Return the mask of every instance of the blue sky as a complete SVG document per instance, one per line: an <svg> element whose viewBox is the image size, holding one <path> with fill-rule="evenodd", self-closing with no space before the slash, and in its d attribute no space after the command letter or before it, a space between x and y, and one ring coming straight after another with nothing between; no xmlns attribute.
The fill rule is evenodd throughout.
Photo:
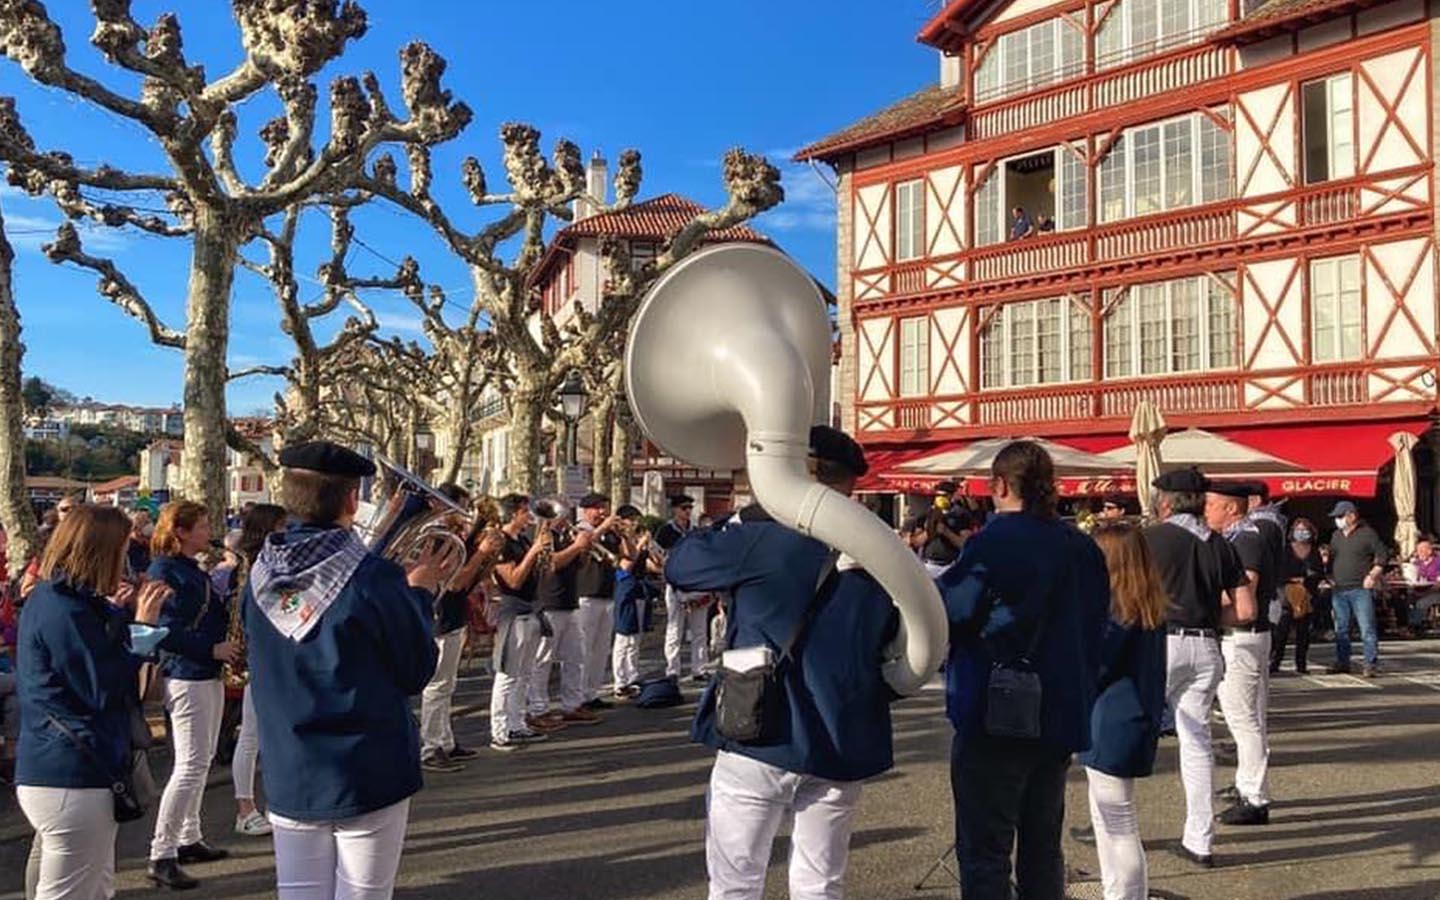
<svg viewBox="0 0 1440 900"><path fill-rule="evenodd" d="M718 163L726 148L740 144L781 164L789 200L756 223L829 285L835 280L834 201L830 188L807 167L787 163L793 150L932 81L938 73L934 53L913 39L935 0L728 0L722 3L628 0L624 3L364 0L370 31L321 77L372 69L378 74L393 104L401 109L396 53L407 40L425 39L451 63L444 83L476 112L469 130L434 155L435 193L467 227L480 224L457 190L459 163L467 154L479 157L493 185L502 178L496 133L501 122L523 119L542 129L546 151L562 135L613 160L627 146L642 150L645 176L641 198L674 190L710 204L723 199ZM53 206L0 184L8 231L17 253L16 285L27 348L25 369L76 393L114 402L153 404L179 402L182 386L181 354L149 343L142 327L96 295L91 273L51 264L38 251L61 218ZM83 163L160 171L159 149L139 126L29 82L12 62L0 58L0 94L15 94L23 118L40 147L66 149ZM84 231L88 250L115 258L169 324L182 326L188 248L183 241L107 229ZM448 287L453 300L469 302L466 272L435 243L427 227L379 203L355 217L358 238L388 258L415 255L427 280ZM231 367L286 362L291 354L265 283L243 272L237 276L232 316ZM135 1L135 18L148 23L166 9L180 9L187 56L214 75L236 64L241 50L226 4ZM110 70L87 43L93 22L80 0L47 3L64 29L72 66L134 91L133 81ZM241 108L241 169L257 172L256 130L277 108L267 95ZM228 404L235 415L269 408L278 380L252 379L232 385ZM418 335L418 317L397 297L368 298L388 330L408 337ZM329 238L322 223L311 220L296 268L312 276ZM388 273L391 266L356 246L349 263L353 274Z"/></svg>

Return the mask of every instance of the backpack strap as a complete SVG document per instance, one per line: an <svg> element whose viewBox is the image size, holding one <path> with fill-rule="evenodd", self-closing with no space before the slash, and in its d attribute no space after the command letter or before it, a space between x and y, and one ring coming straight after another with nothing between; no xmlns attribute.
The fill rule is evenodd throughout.
<svg viewBox="0 0 1440 900"><path fill-rule="evenodd" d="M815 591L803 615L797 622L788 639L779 649L779 660L791 660L793 650L833 594L840 575L837 566L838 552L830 551L827 555L818 575Z"/></svg>

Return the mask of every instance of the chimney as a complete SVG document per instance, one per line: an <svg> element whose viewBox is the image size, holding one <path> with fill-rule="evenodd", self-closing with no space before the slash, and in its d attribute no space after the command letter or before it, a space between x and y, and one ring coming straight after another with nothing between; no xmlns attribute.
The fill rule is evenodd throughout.
<svg viewBox="0 0 1440 900"><path fill-rule="evenodd" d="M962 79L963 71L962 58L948 54L944 51L940 51L940 83L943 88L951 88L959 86Z"/></svg>
<svg viewBox="0 0 1440 900"><path fill-rule="evenodd" d="M586 185L588 194L602 204L608 203L608 163L597 149L586 167ZM596 214L598 210L586 200L582 199L575 202L575 221L584 219Z"/></svg>

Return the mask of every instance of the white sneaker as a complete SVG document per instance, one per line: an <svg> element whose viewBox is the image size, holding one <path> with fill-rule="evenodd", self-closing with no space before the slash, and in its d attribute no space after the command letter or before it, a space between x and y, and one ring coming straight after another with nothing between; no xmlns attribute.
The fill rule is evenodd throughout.
<svg viewBox="0 0 1440 900"><path fill-rule="evenodd" d="M236 833L243 836L256 837L270 835L272 832L272 828L266 817L257 810L252 810L248 815L242 818L237 818L234 829Z"/></svg>

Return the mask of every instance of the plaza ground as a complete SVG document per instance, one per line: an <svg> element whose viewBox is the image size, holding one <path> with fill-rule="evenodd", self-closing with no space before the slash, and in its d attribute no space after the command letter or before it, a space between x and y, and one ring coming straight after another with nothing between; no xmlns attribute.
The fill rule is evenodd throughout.
<svg viewBox="0 0 1440 900"><path fill-rule="evenodd" d="M1273 812L1268 828L1221 828L1215 850L1219 868L1204 872L1171 855L1184 813L1173 738L1162 742L1158 774L1139 789L1154 894L1158 897L1234 900L1433 900L1440 897L1440 641L1385 644L1386 675L1373 682L1350 676L1279 676L1271 703ZM504 756L485 751L458 775L427 775L426 789L415 798L397 897L481 900L674 900L704 897L703 809L710 755L685 741L691 706L668 710L616 709L600 726L568 730L549 743ZM896 770L867 786L853 840L848 896L856 900L951 899L959 893L943 868L915 889L952 838L948 759L950 729L943 717L943 694L936 688L896 706ZM204 883L192 896L230 900L273 896L273 868L267 840L234 837L228 770L216 770L205 803L206 836L236 854L226 862L190 868ZM10 795L0 810L0 898L18 897L29 835ZM1081 873L1096 872L1081 770L1071 772L1067 812L1066 861ZM120 897L150 893L142 874L152 818L120 830ZM462 743L482 747L487 730L488 678L462 680L456 729ZM783 839L777 844L766 898L784 898L784 860L788 849ZM1099 897L1094 883L1076 883L1073 898ZM1313 648L1312 673L1329 660L1329 646ZM1215 783L1228 784L1232 767L1222 760Z"/></svg>

